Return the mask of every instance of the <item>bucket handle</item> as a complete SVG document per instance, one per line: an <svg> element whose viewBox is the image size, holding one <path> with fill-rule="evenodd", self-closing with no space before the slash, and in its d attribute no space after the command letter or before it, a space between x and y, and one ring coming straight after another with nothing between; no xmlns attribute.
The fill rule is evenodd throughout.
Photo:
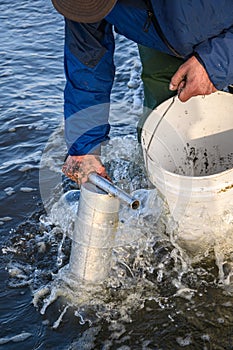
<svg viewBox="0 0 233 350"><path fill-rule="evenodd" d="M149 151L151 144L152 140L160 124L163 119L174 103L177 96L174 96L172 99L171 103L169 105L165 110L158 121L152 133L148 143L147 147L144 149L147 156L145 158L145 166L148 173L148 158L150 158L152 162L154 160L149 156Z"/></svg>
<svg viewBox="0 0 233 350"><path fill-rule="evenodd" d="M155 128L152 133L151 136L151 137L148 143L147 150L146 148L147 155L149 154L149 150L151 145L152 140L157 130L163 119L167 113L171 108L174 103L177 96L174 96L172 99L171 103L169 105L163 113L155 126Z"/></svg>

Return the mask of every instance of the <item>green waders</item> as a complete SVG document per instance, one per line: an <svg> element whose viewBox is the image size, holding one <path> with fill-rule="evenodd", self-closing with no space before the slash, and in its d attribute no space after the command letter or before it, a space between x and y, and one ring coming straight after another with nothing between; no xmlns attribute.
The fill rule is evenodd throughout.
<svg viewBox="0 0 233 350"><path fill-rule="evenodd" d="M142 64L142 78L144 86L144 109L143 114L140 119L138 123L137 129L138 133L138 139L140 143L141 132L143 125L148 116L153 109L161 103L171 97L177 93L169 90L169 85L171 78L183 62L182 58L179 58L166 54L160 52L150 48L138 44L139 52Z"/></svg>

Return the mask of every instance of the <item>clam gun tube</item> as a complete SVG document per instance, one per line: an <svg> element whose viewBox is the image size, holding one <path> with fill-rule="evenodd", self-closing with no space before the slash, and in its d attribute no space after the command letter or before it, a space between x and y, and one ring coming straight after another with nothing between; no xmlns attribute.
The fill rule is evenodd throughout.
<svg viewBox="0 0 233 350"><path fill-rule="evenodd" d="M85 183L81 186L80 196L78 210L74 226L69 267L70 272L76 280L95 284L103 282L108 276L111 268L112 252L115 242L115 236L118 228L120 200L124 201L133 209L137 209L140 202L115 186L110 182L94 173L89 175L89 181Z"/></svg>
<svg viewBox="0 0 233 350"><path fill-rule="evenodd" d="M90 182L98 187L110 195L117 198L122 201L126 203L130 208L135 210L139 208L140 204L139 200L138 200L131 196L129 194L122 190L106 179L93 172L89 174L88 178Z"/></svg>

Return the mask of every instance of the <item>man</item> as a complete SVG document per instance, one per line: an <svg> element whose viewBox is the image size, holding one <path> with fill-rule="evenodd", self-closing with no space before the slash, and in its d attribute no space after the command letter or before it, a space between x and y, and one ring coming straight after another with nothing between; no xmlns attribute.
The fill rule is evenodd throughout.
<svg viewBox="0 0 233 350"><path fill-rule="evenodd" d="M233 80L233 0L225 0L105 0L52 0L54 6L65 18L65 52L64 56L65 70L67 82L64 94L65 100L65 132L69 155L63 167L63 172L73 180L80 184L86 181L89 172L95 171L102 176L108 177L106 171L99 158L100 145L108 139L109 128L108 119L110 95L114 77L114 67L113 58L114 46L113 25L117 32L138 43L143 67L143 76L145 95L145 105L150 108L154 108L165 99L177 93L183 103L193 96L210 94L217 90L224 90Z"/></svg>

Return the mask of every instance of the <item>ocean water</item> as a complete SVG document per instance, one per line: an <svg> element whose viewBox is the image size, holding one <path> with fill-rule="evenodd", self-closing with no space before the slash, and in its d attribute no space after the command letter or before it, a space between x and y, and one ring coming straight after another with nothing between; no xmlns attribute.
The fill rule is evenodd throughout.
<svg viewBox="0 0 233 350"><path fill-rule="evenodd" d="M1 61L0 65L1 157L0 169L1 183L0 242L1 246L0 265L0 348L5 350L58 349L121 349L162 349L233 349L233 305L231 273L232 250L225 256L219 247L194 261L191 257L176 244L174 237L176 227L165 204L146 177L141 151L136 139L136 125L142 111L143 92L140 77L140 64L135 44L116 34L116 78L113 90L111 108L111 140L103 152L103 159L115 183L139 197L142 203L141 212L133 213L123 206L121 210L121 231L113 251L114 255L110 277L101 285L91 286L72 280L67 269L72 242L70 238L78 202L64 204L64 192L74 190L76 186L62 177L61 166L66 153L63 135L63 90L65 81L63 71L63 18L55 12L50 1L35 0L32 4L27 1L16 2L0 1L0 41Z"/></svg>

